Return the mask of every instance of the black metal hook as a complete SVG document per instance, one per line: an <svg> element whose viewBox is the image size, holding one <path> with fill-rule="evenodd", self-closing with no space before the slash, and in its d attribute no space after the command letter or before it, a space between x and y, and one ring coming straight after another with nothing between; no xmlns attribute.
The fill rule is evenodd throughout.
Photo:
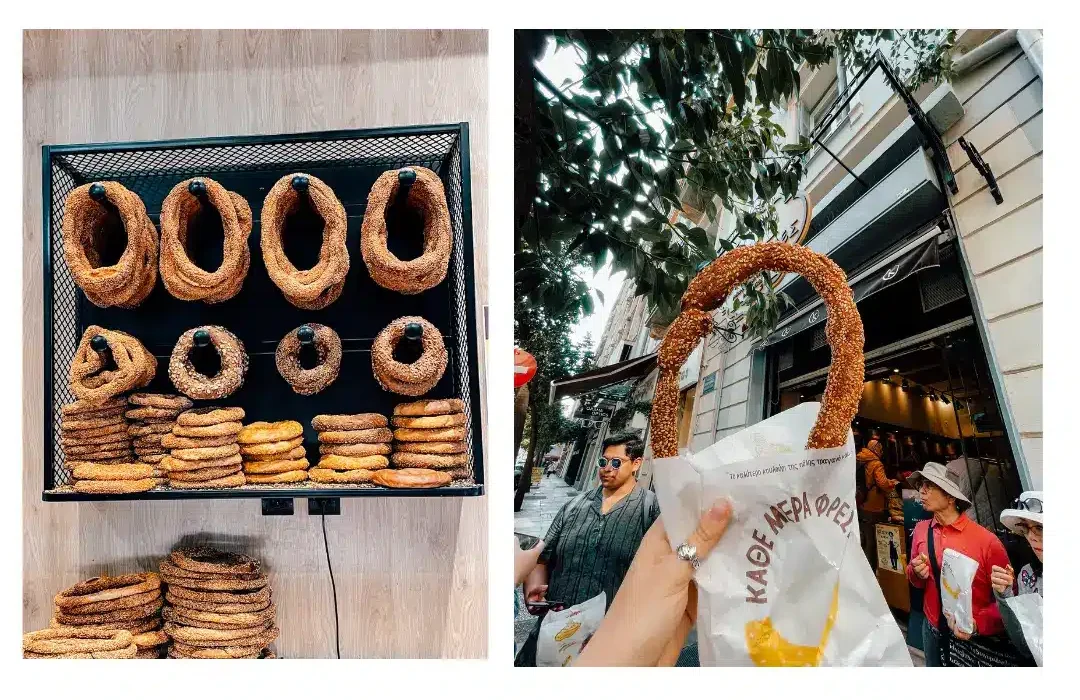
<svg viewBox="0 0 1080 700"><path fill-rule="evenodd" d="M304 175L297 175L292 178L291 183L292 188L299 194L306 194L308 191L310 182L308 177Z"/></svg>
<svg viewBox="0 0 1080 700"><path fill-rule="evenodd" d="M88 195L94 200L100 203L106 200L106 191L103 185L99 183L93 183L89 188Z"/></svg>
<svg viewBox="0 0 1080 700"><path fill-rule="evenodd" d="M315 333L314 329L307 325L301 325L297 331L297 336L302 346L308 346L313 344L315 339Z"/></svg>
<svg viewBox="0 0 1080 700"><path fill-rule="evenodd" d="M399 185L398 194L398 201L404 203L407 199L412 186L416 180L416 171L409 169L403 169L398 172Z"/></svg>
<svg viewBox="0 0 1080 700"><path fill-rule="evenodd" d="M188 188L189 192L200 200L200 202L205 202L207 195L207 189L205 183L201 180L195 179L190 182Z"/></svg>
<svg viewBox="0 0 1080 700"><path fill-rule="evenodd" d="M404 329L404 336L407 340L415 342L421 340L423 333L423 329L419 323L408 323Z"/></svg>
<svg viewBox="0 0 1080 700"><path fill-rule="evenodd" d="M999 205L1003 203L1003 196L1001 192L995 175L992 170L990 164L985 162L978 150L963 137L959 137L958 143L968 156L972 164L983 178L986 180L989 190L996 204Z"/></svg>
<svg viewBox="0 0 1080 700"><path fill-rule="evenodd" d="M95 351L99 353L108 352L110 348L107 340L104 336L99 334L92 337L90 341L90 347Z"/></svg>
<svg viewBox="0 0 1080 700"><path fill-rule="evenodd" d="M193 335L193 345L198 348L204 348L210 345L211 341L211 337L208 331L204 329L198 329Z"/></svg>

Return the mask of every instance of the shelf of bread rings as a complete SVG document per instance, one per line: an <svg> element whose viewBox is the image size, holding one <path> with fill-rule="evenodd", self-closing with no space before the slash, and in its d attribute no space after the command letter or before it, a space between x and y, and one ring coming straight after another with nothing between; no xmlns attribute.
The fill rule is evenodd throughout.
<svg viewBox="0 0 1080 700"><path fill-rule="evenodd" d="M463 123L299 134L43 147L44 405L43 500L95 500L376 496L463 496L483 494L479 323L475 296L468 125Z"/></svg>

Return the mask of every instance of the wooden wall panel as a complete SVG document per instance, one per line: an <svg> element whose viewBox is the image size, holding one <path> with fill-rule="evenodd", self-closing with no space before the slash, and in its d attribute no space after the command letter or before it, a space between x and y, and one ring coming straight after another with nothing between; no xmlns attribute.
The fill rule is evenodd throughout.
<svg viewBox="0 0 1080 700"><path fill-rule="evenodd" d="M119 503L41 503L42 376L40 147L45 143L73 143L286 132L469 121L471 134L477 303L486 305L487 159L487 37L484 31L222 31L35 31L24 34L24 386L24 625L28 630L48 625L52 596L66 585L99 573L151 569L176 544L188 537L238 549L262 558L273 576L281 636L276 645L282 657L333 657L334 615L320 519L306 515L306 500L297 499L295 517L262 517L258 500ZM342 515L326 518L327 536L337 585L343 657L485 657L487 650L487 499L342 499Z"/></svg>

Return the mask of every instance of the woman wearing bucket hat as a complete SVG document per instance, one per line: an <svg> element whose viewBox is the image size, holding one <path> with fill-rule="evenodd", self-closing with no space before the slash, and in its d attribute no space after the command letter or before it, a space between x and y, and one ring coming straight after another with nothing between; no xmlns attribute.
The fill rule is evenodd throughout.
<svg viewBox="0 0 1080 700"><path fill-rule="evenodd" d="M990 577L993 566L1008 567L1008 558L1005 548L993 533L974 522L964 512L972 503L960 487L959 462L948 468L940 463L928 462L922 469L912 473L908 480L910 485L918 489L923 506L934 517L916 524L913 535L910 561L906 568L907 577L913 586L925 589L923 600L924 624L923 637L926 666L957 665L956 654L949 654L949 645L958 640L963 643L975 636L987 638L1003 633L1003 624L993 592ZM978 565L973 579L971 596L974 630L970 633L962 632L948 614L943 614L941 594L938 584L942 559L947 548L973 559Z"/></svg>
<svg viewBox="0 0 1080 700"><path fill-rule="evenodd" d="M1012 532L1025 538L1036 560L1024 565L1016 575L1011 565L1004 567L992 566L991 581L1006 630L1010 639L1017 648L1027 656L1031 656L1021 625L1011 607L1005 603L1006 599L1016 595L1034 594L1043 595L1042 565L1043 559L1043 495L1041 491L1023 492L1010 509L1003 510L1000 517L1002 524Z"/></svg>

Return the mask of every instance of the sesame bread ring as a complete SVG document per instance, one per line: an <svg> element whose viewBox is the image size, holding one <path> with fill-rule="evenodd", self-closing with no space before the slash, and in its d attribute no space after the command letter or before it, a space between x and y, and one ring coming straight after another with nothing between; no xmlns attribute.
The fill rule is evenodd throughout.
<svg viewBox="0 0 1080 700"><path fill-rule="evenodd" d="M67 627L45 628L23 635L23 650L39 654L64 654L115 651L132 646L132 634L123 630L105 631L89 630Z"/></svg>
<svg viewBox="0 0 1080 700"><path fill-rule="evenodd" d="M401 442L456 442L465 440L465 428L461 427L452 427L454 428L426 429L398 428L394 432L394 440Z"/></svg>
<svg viewBox="0 0 1080 700"><path fill-rule="evenodd" d="M159 466L163 459L168 456L166 453L161 453L157 454L143 454L138 456L138 462L141 463L153 466ZM159 469L157 473L161 473L163 470Z"/></svg>
<svg viewBox="0 0 1080 700"><path fill-rule="evenodd" d="M62 432L61 446L74 446L99 445L126 441L130 439L126 428L123 423L98 430L85 431L81 433Z"/></svg>
<svg viewBox="0 0 1080 700"><path fill-rule="evenodd" d="M139 606L100 613L81 615L67 613L58 608L54 612L55 619L63 625L72 625L76 626L89 625L99 625L103 623L112 623L138 620L158 614L163 604L163 598L159 596L152 602Z"/></svg>
<svg viewBox="0 0 1080 700"><path fill-rule="evenodd" d="M164 419L173 420L184 410L180 408L161 408L150 406L142 406L127 410L124 417L131 421L135 421L151 419Z"/></svg>
<svg viewBox="0 0 1080 700"><path fill-rule="evenodd" d="M28 659L40 658L47 659L132 659L137 658L138 653L138 649L136 645L132 644L128 647L113 651L89 652L84 652L57 654L38 654L34 652L26 651L23 652L23 658Z"/></svg>
<svg viewBox="0 0 1080 700"><path fill-rule="evenodd" d="M329 444L320 444L319 451L321 455L338 455L352 457L364 457L374 455L389 455L392 451L390 443L382 443Z"/></svg>
<svg viewBox="0 0 1080 700"><path fill-rule="evenodd" d="M240 454L239 445L234 442L229 444L213 447L203 447L176 449L172 450L171 454L174 458L188 461L217 459Z"/></svg>
<svg viewBox="0 0 1080 700"><path fill-rule="evenodd" d="M163 622L159 616L155 615L150 617L135 620L110 623L106 623L90 625L80 625L78 629L88 630L107 631L126 630L134 636L147 632L161 629ZM50 619L50 627L54 628L59 627L65 627L54 617Z"/></svg>
<svg viewBox="0 0 1080 700"><path fill-rule="evenodd" d="M140 634L133 635L133 643L141 649L156 647L168 643L168 636L160 629Z"/></svg>
<svg viewBox="0 0 1080 700"><path fill-rule="evenodd" d="M240 444L240 453L246 457L259 459L274 455L278 455L291 452L297 449L302 449L303 439L302 435L294 438L271 442L265 442L246 444Z"/></svg>
<svg viewBox="0 0 1080 700"><path fill-rule="evenodd" d="M212 488L227 488L243 486L246 482L245 475L241 472L224 477L202 481L192 481L174 480L170 477L169 484L170 488L183 489Z"/></svg>
<svg viewBox="0 0 1080 700"><path fill-rule="evenodd" d="M375 471L367 469L362 469L343 471L329 469L311 468L308 473L311 481L319 483L366 483L371 482Z"/></svg>
<svg viewBox="0 0 1080 700"><path fill-rule="evenodd" d="M373 429L342 431L325 431L318 434L320 443L327 444L385 443L390 442L393 438L393 433L387 428L371 428Z"/></svg>
<svg viewBox="0 0 1080 700"><path fill-rule="evenodd" d="M176 424L180 426L209 426L221 423L242 421L246 415L244 409L239 407L215 407L194 408L182 413L176 418Z"/></svg>
<svg viewBox="0 0 1080 700"><path fill-rule="evenodd" d="M208 612L226 613L257 612L266 608L270 604L269 599L251 603L217 603L202 601L197 602L175 595L171 590L166 592L166 599L179 614L189 615L190 611L197 610Z"/></svg>
<svg viewBox="0 0 1080 700"><path fill-rule="evenodd" d="M262 576L261 571L257 569L249 573L229 573L196 571L192 571L181 568L174 563L169 559L163 559L159 564L159 569L163 577L168 576L175 579L183 578L190 579L203 580L218 579L226 576L232 578L240 580L257 580Z"/></svg>
<svg viewBox="0 0 1080 700"><path fill-rule="evenodd" d="M453 469L446 472L450 476L452 480L467 480L472 479L473 475L471 470L467 468L456 468L458 469Z"/></svg>
<svg viewBox="0 0 1080 700"><path fill-rule="evenodd" d="M862 394L865 367L863 354L864 338L863 325L844 271L827 257L802 246L774 241L736 248L725 253L702 270L690 283L682 297L680 314L667 330L658 352L659 373L651 415L651 444L655 457L675 457L678 451L676 416L678 405L678 375L681 367L702 338L713 329L712 311L722 305L734 287L760 271L794 272L803 275L824 300L828 318L825 332L832 354L830 370L820 411L807 442L807 449L840 446L845 443Z"/></svg>
<svg viewBox="0 0 1080 700"><path fill-rule="evenodd" d="M181 547L170 552L169 561L181 569L193 572L215 574L250 574L259 573L262 567L258 560L240 553L223 551L209 547L200 546L198 547Z"/></svg>
<svg viewBox="0 0 1080 700"><path fill-rule="evenodd" d="M158 470L149 465L133 463L106 465L88 462L77 463L69 463L73 479L107 480L130 480L152 478L157 478Z"/></svg>
<svg viewBox="0 0 1080 700"><path fill-rule="evenodd" d="M183 587L194 591L215 592L247 592L256 591L266 586L268 580L266 576L261 574L255 578L243 577L236 575L219 575L219 578L207 579L197 579L182 577L176 577L162 572L162 579L169 584L170 591L175 586Z"/></svg>
<svg viewBox="0 0 1080 700"><path fill-rule="evenodd" d="M363 413L359 414L317 415L311 421L312 428L318 432L329 431L339 431L362 430L376 428L383 428L388 426L388 421L386 416L376 413Z"/></svg>
<svg viewBox="0 0 1080 700"><path fill-rule="evenodd" d="M156 447L160 447L165 434L154 434L147 436L141 436L137 438L131 439L131 443L135 448Z"/></svg>
<svg viewBox="0 0 1080 700"><path fill-rule="evenodd" d="M135 308L148 296L156 284L159 238L157 230L147 215L144 203L138 195L117 182L107 181L81 185L70 192L66 198L62 229L63 252L65 261L74 281L92 303L100 307ZM123 252L114 264L104 266L101 254L103 248L121 237L127 240ZM103 190L103 201L97 201L90 193L92 188Z"/></svg>
<svg viewBox="0 0 1080 700"><path fill-rule="evenodd" d="M172 410L178 413L192 408L192 401L186 397L174 394L134 393L127 397L128 403L133 406L141 406Z"/></svg>
<svg viewBox="0 0 1080 700"><path fill-rule="evenodd" d="M300 327L286 334L279 343L275 352L275 361L278 372L292 388L295 393L306 396L317 394L334 382L338 378L342 357L342 346L340 338L333 329L318 323L305 324L314 331L314 345L317 361L315 367L307 368L300 363L299 357L302 345L299 335Z"/></svg>
<svg viewBox="0 0 1080 700"><path fill-rule="evenodd" d="M318 310L326 307L340 296L351 263L346 245L347 223L346 211L330 187L317 177L302 173L293 173L280 178L267 193L261 212L261 251L266 270L271 279L293 306L307 310ZM323 221L322 231L304 231L305 235L321 234L321 244L318 262L310 269L298 270L285 253L283 244L288 216L300 208L304 199ZM293 181L302 179L306 186L303 193L293 186Z"/></svg>
<svg viewBox="0 0 1080 700"><path fill-rule="evenodd" d="M303 435L303 426L299 422L291 420L272 422L259 421L248 424L240 430L237 440L240 444L249 445L260 443L271 443L292 440Z"/></svg>
<svg viewBox="0 0 1080 700"><path fill-rule="evenodd" d="M352 457L336 455L325 455L320 460L318 464L318 468L342 471L350 471L360 469L367 469L374 470L386 468L389 462L385 456L380 455L376 455L364 457Z"/></svg>
<svg viewBox="0 0 1080 700"><path fill-rule="evenodd" d="M249 359L242 341L224 327L218 326L206 326L188 330L180 336L171 354L168 372L171 381L179 391L190 398L207 400L223 398L232 394L242 386L249 364ZM208 332L211 345L220 357L220 369L216 375L209 377L199 372L189 358L194 345L194 336L200 329Z"/></svg>
<svg viewBox="0 0 1080 700"><path fill-rule="evenodd" d="M373 281L385 288L407 294L417 294L438 285L446 276L451 250L452 232L444 187L437 174L425 167L411 166L400 170L386 171L379 176L370 190L361 229L361 254ZM409 190L406 201L407 206L421 215L424 223L424 251L419 257L405 262L399 259L387 249L388 233L385 218L389 204L397 199L399 184L399 172L408 170L415 173L415 181Z"/></svg>
<svg viewBox="0 0 1080 700"><path fill-rule="evenodd" d="M64 609L64 613L82 615L108 612L141 606L154 601L161 597L161 589L157 589L146 592L115 599L89 603Z"/></svg>
<svg viewBox="0 0 1080 700"><path fill-rule="evenodd" d="M185 603L188 607L197 606L205 603L222 604L268 604L272 595L272 590L269 586L265 586L258 590L246 592L206 591L193 589L181 584L169 584L167 595L171 595L179 599L191 602Z"/></svg>
<svg viewBox="0 0 1080 700"><path fill-rule="evenodd" d="M103 576L91 578L76 584L58 593L54 598L54 604L62 610L82 605L127 597L160 589L162 582L158 574L151 572L144 572L117 576Z"/></svg>
<svg viewBox="0 0 1080 700"><path fill-rule="evenodd" d="M256 628L244 628L232 630L215 630L177 625L173 623L166 623L163 629L173 640L193 646L210 647L265 646L271 643L278 637L280 630L274 625Z"/></svg>
<svg viewBox="0 0 1080 700"><path fill-rule="evenodd" d="M175 436L190 438L226 437L235 438L243 427L242 423L238 421L228 421L211 425L199 426L187 426L178 424L174 425L172 432Z"/></svg>
<svg viewBox="0 0 1080 700"><path fill-rule="evenodd" d="M86 415L97 415L103 412L110 412L114 415L127 409L127 399L123 396L115 396L103 402L96 403L79 400L66 404L62 406L61 413L64 418Z"/></svg>
<svg viewBox="0 0 1080 700"><path fill-rule="evenodd" d="M250 253L248 241L252 226L252 212L246 200L238 194L229 191L210 178L201 177L177 183L163 201L160 209L161 245L159 264L162 281L171 295L185 301L201 300L207 303L217 303L231 298L239 292L250 267ZM222 263L212 272L199 268L189 257L189 227L193 224L204 207L213 208L219 216L224 236ZM205 197L201 198L192 193L189 188L197 180L205 190Z"/></svg>
<svg viewBox="0 0 1080 700"><path fill-rule="evenodd" d="M296 483L308 480L308 471L304 469L291 471L278 473L265 474L256 474L248 473L247 477L247 483L254 484Z"/></svg>
<svg viewBox="0 0 1080 700"><path fill-rule="evenodd" d="M452 481L448 474L434 470L418 468L405 468L403 469L387 469L376 471L372 478L373 482L381 486L392 488L424 488L445 486Z"/></svg>
<svg viewBox="0 0 1080 700"><path fill-rule="evenodd" d="M276 452L265 454L253 453L245 449L245 445L241 447L241 454L245 464L255 464L266 461L286 461L299 460L306 457L306 449L301 445L297 446L284 452ZM258 445L246 446L249 448L261 447Z"/></svg>
<svg viewBox="0 0 1080 700"><path fill-rule="evenodd" d="M170 455L163 458L160 462L162 469L168 473L234 465L242 463L242 457L238 453L227 457L215 459L195 460L185 460L179 459Z"/></svg>
<svg viewBox="0 0 1080 700"><path fill-rule="evenodd" d="M393 416L392 423L394 427L409 428L417 428L426 429L452 427L464 425L466 421L464 413L456 413L434 416L420 416L416 417L406 416Z"/></svg>
<svg viewBox="0 0 1080 700"><path fill-rule="evenodd" d="M160 485L161 480L154 478L133 480L76 480L73 484L74 490L79 493L108 494L135 493L148 491Z"/></svg>
<svg viewBox="0 0 1080 700"><path fill-rule="evenodd" d="M464 466L468 463L468 456L464 454L441 455L437 454L403 453L398 452L391 455L391 461L397 467L409 467L433 469L451 469Z"/></svg>
<svg viewBox="0 0 1080 700"><path fill-rule="evenodd" d="M70 390L76 398L89 402L104 402L111 398L145 386L152 380L156 373L157 361L135 337L122 332L110 330L91 324L83 334L70 366L69 375ZM101 335L108 345L108 352L97 352L91 345L92 338ZM117 369L106 369L109 364L106 356L110 356Z"/></svg>
<svg viewBox="0 0 1080 700"><path fill-rule="evenodd" d="M207 621L202 621L190 618L178 611L167 607L163 609L163 616L166 622L182 625L189 627L211 630L221 630L250 629L251 624L236 624L222 623Z"/></svg>
<svg viewBox="0 0 1080 700"><path fill-rule="evenodd" d="M143 437L151 435L162 435L170 433L174 425L171 421L167 423L146 423L132 424L127 427L127 432L130 437L134 438Z"/></svg>
<svg viewBox="0 0 1080 700"><path fill-rule="evenodd" d="M231 465L222 467L214 467L194 470L171 472L169 474L169 478L171 482L206 482L212 480L221 479L237 473L241 471L241 465Z"/></svg>
<svg viewBox="0 0 1080 700"><path fill-rule="evenodd" d="M310 465L306 457L301 459L257 461L244 463L244 470L248 477L249 483L267 483L256 481L252 477L256 475L283 474L301 470L306 470Z"/></svg>
<svg viewBox="0 0 1080 700"><path fill-rule="evenodd" d="M122 453L129 452L132 445L131 440L123 436L122 440L99 444L64 445L63 448L66 456L73 458L79 457L80 455L91 456L99 455L106 452L115 452Z"/></svg>
<svg viewBox="0 0 1080 700"><path fill-rule="evenodd" d="M166 434L160 437L159 444L163 447L169 449L190 449L200 447L218 447L230 444L235 443L235 433L218 436L202 437L188 437L179 435L174 432Z"/></svg>
<svg viewBox="0 0 1080 700"><path fill-rule="evenodd" d="M464 402L459 399L436 399L402 403L396 405L393 412L394 416L430 416L464 412Z"/></svg>
<svg viewBox="0 0 1080 700"><path fill-rule="evenodd" d="M116 413L112 415L91 416L88 414L79 416L75 418L65 418L61 420L62 435L74 437L85 437L122 432L121 428L126 430L128 424L121 413Z"/></svg>
<svg viewBox="0 0 1080 700"><path fill-rule="evenodd" d="M460 454L466 452L466 443L463 441L455 442L399 442L394 445L394 452L399 453L416 453L436 455L439 454Z"/></svg>
<svg viewBox="0 0 1080 700"><path fill-rule="evenodd" d="M263 625L274 620L276 613L276 605L271 602L268 606L259 611L251 612L223 613L204 611L186 608L182 612L167 606L163 611L163 618L168 622L173 615L182 617L198 626L199 624L210 623L230 626L230 628L248 628Z"/></svg>
<svg viewBox="0 0 1080 700"><path fill-rule="evenodd" d="M376 336L371 349L372 364L375 377L383 389L410 396L419 396L433 389L444 373L448 362L448 354L441 334L435 326L420 316L407 316L394 320ZM423 346L422 354L415 362L407 364L396 361L392 355L398 343L403 339L406 326L417 323L422 329L421 342Z"/></svg>
<svg viewBox="0 0 1080 700"><path fill-rule="evenodd" d="M211 647L200 647L192 646L178 642L174 642L171 654L175 652L183 658L210 659L229 659L258 658L264 649L258 645L245 647L241 646Z"/></svg>

